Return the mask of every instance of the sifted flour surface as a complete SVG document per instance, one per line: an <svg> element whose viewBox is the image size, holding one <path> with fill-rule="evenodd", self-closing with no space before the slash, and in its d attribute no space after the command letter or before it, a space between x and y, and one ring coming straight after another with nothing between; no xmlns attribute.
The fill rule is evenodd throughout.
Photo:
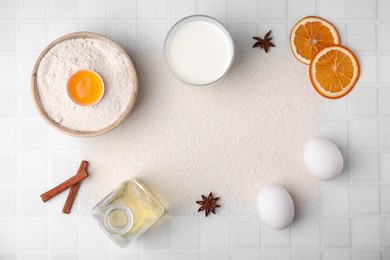
<svg viewBox="0 0 390 260"><path fill-rule="evenodd" d="M319 207L321 183L308 173L303 162L303 148L306 141L319 134L319 127L326 113L326 102L312 87L309 81L307 67L296 60L291 53L287 40L280 40L281 34L275 33L276 47L267 54L251 47L253 43L247 25L230 28L235 40L237 55L232 69L222 81L209 87L194 87L185 85L175 78L166 66L162 47L167 26L152 24L144 25L136 32L120 31L116 36L113 32L112 38L126 48L137 66L141 87L137 105L127 120L116 129L97 138L81 140L81 158L90 161L90 176L83 185L75 205L77 214L88 216L93 206L123 181L132 177L138 177L159 197L173 215L198 216L196 200L212 191L220 200L222 207L218 209L218 216L256 216L256 197L261 188L272 183L283 185L291 194L297 207L298 216L308 211L315 215Z"/></svg>
<svg viewBox="0 0 390 260"><path fill-rule="evenodd" d="M129 62L126 56L121 53L112 46L102 41L93 39L83 39L79 38L62 42L53 47L42 59L37 72L37 84L42 106L50 117L55 121L65 127L73 130L86 131L94 131L102 129L114 123L125 111L132 94L131 82L133 81L129 72ZM100 102L92 106L79 106L72 102L68 96L66 87L68 78L74 73L81 69L90 69L98 73L103 79L105 86L105 92L103 97Z"/></svg>

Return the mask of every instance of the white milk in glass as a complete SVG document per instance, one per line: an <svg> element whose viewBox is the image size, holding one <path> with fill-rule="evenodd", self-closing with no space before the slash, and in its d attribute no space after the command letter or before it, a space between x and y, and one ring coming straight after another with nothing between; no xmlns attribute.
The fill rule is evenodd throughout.
<svg viewBox="0 0 390 260"><path fill-rule="evenodd" d="M229 69L233 60L234 54L233 42L229 34L223 26L217 21L206 16L191 16L180 21L172 28L167 37L165 46L166 58L169 66L173 72L178 78L187 83L193 85L205 85L213 83L223 77Z"/></svg>

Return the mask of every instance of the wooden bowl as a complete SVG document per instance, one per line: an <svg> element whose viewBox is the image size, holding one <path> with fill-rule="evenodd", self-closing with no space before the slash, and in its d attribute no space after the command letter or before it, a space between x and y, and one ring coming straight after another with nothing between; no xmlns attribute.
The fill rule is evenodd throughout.
<svg viewBox="0 0 390 260"><path fill-rule="evenodd" d="M106 37L97 33L87 32L75 32L63 36L50 43L43 51L38 58L34 66L31 79L31 83L33 99L39 113L49 125L62 132L69 135L79 137L89 137L101 135L113 129L121 123L130 113L134 107L138 91L138 83L135 68L130 58L124 49L114 42ZM119 116L119 118L111 124L101 129L92 131L84 131L76 130L65 127L54 121L54 119L49 116L43 107L41 101L37 85L37 73L41 60L47 53L47 52L57 44L72 39L79 39L79 38L100 40L114 47L127 58L129 62L128 71L134 81L128 83L132 89L132 94L125 110L123 114Z"/></svg>

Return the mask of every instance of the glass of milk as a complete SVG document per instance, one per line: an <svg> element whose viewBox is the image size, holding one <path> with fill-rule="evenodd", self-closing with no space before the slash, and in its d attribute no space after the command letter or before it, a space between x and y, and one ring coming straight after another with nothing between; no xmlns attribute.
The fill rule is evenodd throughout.
<svg viewBox="0 0 390 260"><path fill-rule="evenodd" d="M176 77L185 83L196 86L202 86L214 83L223 78L227 73L231 67L233 62L235 53L233 40L230 34L221 22L211 17L203 15L193 15L182 19L172 26L165 39L165 56L169 67Z"/></svg>

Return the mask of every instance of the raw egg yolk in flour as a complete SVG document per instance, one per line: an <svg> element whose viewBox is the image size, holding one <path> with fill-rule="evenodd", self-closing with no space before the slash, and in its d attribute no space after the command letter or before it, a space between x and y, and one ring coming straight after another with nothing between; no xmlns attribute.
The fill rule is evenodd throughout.
<svg viewBox="0 0 390 260"><path fill-rule="evenodd" d="M67 87L67 91L70 98L73 102L81 106L90 106L98 103L101 99L104 93L104 85L103 81L99 75L95 72L90 70L83 69L78 71L71 76L68 80Z"/></svg>

